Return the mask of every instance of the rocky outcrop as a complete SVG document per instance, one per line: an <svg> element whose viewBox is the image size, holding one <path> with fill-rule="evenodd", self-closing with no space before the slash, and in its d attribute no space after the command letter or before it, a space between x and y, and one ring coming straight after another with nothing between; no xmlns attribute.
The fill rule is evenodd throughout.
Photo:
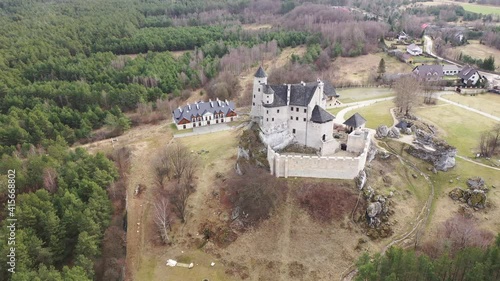
<svg viewBox="0 0 500 281"><path fill-rule="evenodd" d="M384 196L380 195L376 195L372 197L373 201L369 203L366 212L366 217L369 228L376 228L380 226L381 222L388 222L388 213L387 200Z"/></svg>
<svg viewBox="0 0 500 281"><path fill-rule="evenodd" d="M394 127L392 127L389 131L387 135L388 137L393 138L399 138L400 136L400 132L398 128Z"/></svg>
<svg viewBox="0 0 500 281"><path fill-rule="evenodd" d="M455 166L455 158L457 151L455 147L449 145L444 141L435 139L432 135L425 132L421 130L416 130L416 138L413 143L414 144L407 149L408 153L413 156L418 158L432 163L435 169L442 171L447 171Z"/></svg>
<svg viewBox="0 0 500 281"><path fill-rule="evenodd" d="M369 163L371 163L373 159L374 159L377 154L378 150L375 143L372 141L370 142L370 146L369 148L366 162Z"/></svg>
<svg viewBox="0 0 500 281"><path fill-rule="evenodd" d="M375 137L378 139L384 138L388 136L389 130L389 128L385 125L381 125L376 129L376 133Z"/></svg>
<svg viewBox="0 0 500 281"><path fill-rule="evenodd" d="M358 175L355 179L356 185L360 191L361 190L364 188L364 187L366 183L367 177L365 170L364 169L360 171Z"/></svg>
<svg viewBox="0 0 500 281"><path fill-rule="evenodd" d="M488 190L483 179L479 177L474 178L469 178L467 181L467 185L469 189L465 190L457 187L449 192L449 195L451 199L465 203L471 207L475 209L482 209L486 207L487 194Z"/></svg>
<svg viewBox="0 0 500 281"><path fill-rule="evenodd" d="M271 128L262 128L259 136L261 140L266 146L270 146L274 150L280 150L284 148L293 142L294 136L289 132L287 124L283 122L283 124L275 126Z"/></svg>

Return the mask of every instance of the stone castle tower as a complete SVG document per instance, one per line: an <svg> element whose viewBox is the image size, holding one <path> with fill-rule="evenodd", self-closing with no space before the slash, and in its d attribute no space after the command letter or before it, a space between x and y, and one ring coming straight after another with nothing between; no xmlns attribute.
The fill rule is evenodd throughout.
<svg viewBox="0 0 500 281"><path fill-rule="evenodd" d="M258 118L262 118L263 114L263 108L262 103L264 99L264 86L267 85L267 75L261 65L254 76L253 86L252 99L252 107L250 115L254 119Z"/></svg>

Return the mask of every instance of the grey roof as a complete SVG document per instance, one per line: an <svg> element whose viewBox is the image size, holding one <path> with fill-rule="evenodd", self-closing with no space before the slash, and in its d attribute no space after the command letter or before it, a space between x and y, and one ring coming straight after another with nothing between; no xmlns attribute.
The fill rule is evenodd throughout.
<svg viewBox="0 0 500 281"><path fill-rule="evenodd" d="M418 46L415 44L413 43L407 46L407 50L421 50L419 51L423 50Z"/></svg>
<svg viewBox="0 0 500 281"><path fill-rule="evenodd" d="M358 113L356 113L353 115L343 123L345 125L356 128L361 126L366 123L366 119L365 119Z"/></svg>
<svg viewBox="0 0 500 281"><path fill-rule="evenodd" d="M460 68L456 65L450 64L446 64L448 65L443 65L443 71L460 71Z"/></svg>
<svg viewBox="0 0 500 281"><path fill-rule="evenodd" d="M311 114L311 121L317 123L325 123L331 121L336 117L332 115L332 114L320 107L321 106L316 105L313 110Z"/></svg>
<svg viewBox="0 0 500 281"><path fill-rule="evenodd" d="M229 101L225 101L215 100L217 101L202 102L198 102L194 104L189 104L185 106L181 109L180 107L174 110L173 113L175 122L178 123L184 118L191 122L192 117L201 116L207 112L216 113L222 113L225 115L229 113L230 111L234 111L235 106L233 102Z"/></svg>
<svg viewBox="0 0 500 281"><path fill-rule="evenodd" d="M274 94L274 96L273 103L269 104L263 104L264 107L277 107L286 106L287 104L287 92L288 86L286 85L265 85L263 89L263 92L267 94Z"/></svg>
<svg viewBox="0 0 500 281"><path fill-rule="evenodd" d="M313 85L294 84L290 85L290 98L289 105L303 106L307 106L310 102L316 90L317 86Z"/></svg>
<svg viewBox="0 0 500 281"><path fill-rule="evenodd" d="M461 78L465 80L467 80L472 76L473 76L475 72L477 72L478 71L469 65L465 65L458 75Z"/></svg>
<svg viewBox="0 0 500 281"><path fill-rule="evenodd" d="M267 77L267 75L263 69L262 66L259 66L258 70L257 71L254 76L255 77L261 78L266 77Z"/></svg>
<svg viewBox="0 0 500 281"><path fill-rule="evenodd" d="M420 65L416 67L415 67L413 71L415 73L421 78L426 78L430 76L433 77L443 77L444 73L443 72L443 66L441 65Z"/></svg>
<svg viewBox="0 0 500 281"><path fill-rule="evenodd" d="M412 124L407 122L403 120L401 121L397 124L394 126L401 129L406 129L412 126Z"/></svg>

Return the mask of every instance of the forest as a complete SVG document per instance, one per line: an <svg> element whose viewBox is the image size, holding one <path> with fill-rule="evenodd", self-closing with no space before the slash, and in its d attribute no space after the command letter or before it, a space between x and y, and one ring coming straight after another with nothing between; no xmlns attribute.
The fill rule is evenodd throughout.
<svg viewBox="0 0 500 281"><path fill-rule="evenodd" d="M17 215L18 221L16 246L18 258L17 274L0 273L1 280L120 280L123 251L121 218L123 207L117 203L124 200L125 155L91 155L76 145L121 135L132 126L169 118L174 101L188 98L193 91L199 91L202 99L215 97L235 99L242 106L248 101L239 98L242 88L238 79L241 72L279 54L286 47L307 46L304 56L293 56L284 69L276 71L272 78L277 81L303 79L329 67L331 61L340 56L357 56L379 51L381 37L390 30L394 32L412 26L420 20L416 15L398 12L397 7L410 3L405 0L319 0L315 1L295 0L188 0L180 1L140 0L0 0L0 201L3 207L7 201L7 170L16 170ZM0 239L6 240L6 212L1 211ZM5 264L8 247L3 242L0 246L0 262ZM157 119L140 118L143 112L157 112ZM246 29L248 24L270 26L262 29ZM378 18L366 18L361 11L372 11ZM354 9L337 9L341 4ZM390 25L384 22L390 17Z"/></svg>

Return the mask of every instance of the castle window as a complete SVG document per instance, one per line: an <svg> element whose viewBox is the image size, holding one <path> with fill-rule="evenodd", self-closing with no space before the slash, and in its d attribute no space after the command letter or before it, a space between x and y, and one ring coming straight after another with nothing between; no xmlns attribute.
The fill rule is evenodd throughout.
<svg viewBox="0 0 500 281"><path fill-rule="evenodd" d="M298 117L296 117L296 121L298 121Z"/></svg>
<svg viewBox="0 0 500 281"><path fill-rule="evenodd" d="M269 110L266 110L266 114L269 114Z"/></svg>
<svg viewBox="0 0 500 281"><path fill-rule="evenodd" d="M306 118L303 118L303 121L306 122Z"/></svg>
<svg viewBox="0 0 500 281"><path fill-rule="evenodd" d="M256 98L256 95L253 95L254 98Z"/></svg>
<svg viewBox="0 0 500 281"><path fill-rule="evenodd" d="M279 109L278 108L277 113L279 113Z"/></svg>
<svg viewBox="0 0 500 281"><path fill-rule="evenodd" d="M299 108L297 106L296 111L297 112L299 112Z"/></svg>
<svg viewBox="0 0 500 281"><path fill-rule="evenodd" d="M266 121L269 121L269 118L266 118Z"/></svg>
<svg viewBox="0 0 500 281"><path fill-rule="evenodd" d="M253 103L253 106L255 106L255 103Z"/></svg>
<svg viewBox="0 0 500 281"><path fill-rule="evenodd" d="M292 133L295 134L296 132L295 128L294 130L293 128Z"/></svg>
<svg viewBox="0 0 500 281"><path fill-rule="evenodd" d="M258 92L260 92L260 88L258 88Z"/></svg>
<svg viewBox="0 0 500 281"><path fill-rule="evenodd" d="M266 102L269 104L269 101Z"/></svg>
<svg viewBox="0 0 500 281"><path fill-rule="evenodd" d="M305 114L307 112L305 108L304 111Z"/></svg>
<svg viewBox="0 0 500 281"><path fill-rule="evenodd" d="M291 108L292 112L294 109L292 106Z"/></svg>
<svg viewBox="0 0 500 281"><path fill-rule="evenodd" d="M274 121L274 118L272 118L272 121Z"/></svg>
<svg viewBox="0 0 500 281"><path fill-rule="evenodd" d="M289 117L292 119L290 120L293 120L293 116Z"/></svg>

